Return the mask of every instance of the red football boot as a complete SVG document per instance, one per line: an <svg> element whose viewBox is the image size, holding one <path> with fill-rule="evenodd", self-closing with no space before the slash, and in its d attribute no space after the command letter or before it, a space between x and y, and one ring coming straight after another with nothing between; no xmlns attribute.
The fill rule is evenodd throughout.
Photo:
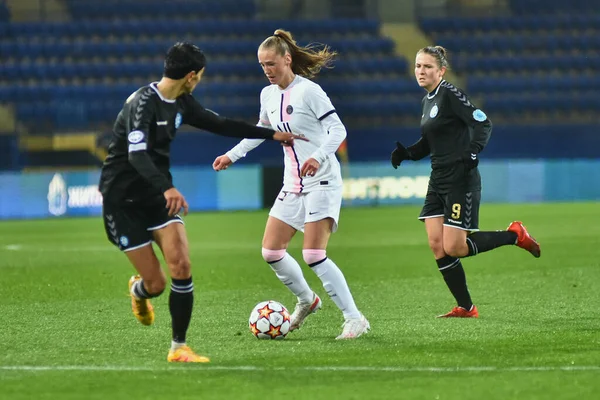
<svg viewBox="0 0 600 400"><path fill-rule="evenodd" d="M478 318L479 316L477 307L474 304L469 311L464 308L459 306L453 308L449 313L437 316L440 318Z"/></svg>
<svg viewBox="0 0 600 400"><path fill-rule="evenodd" d="M526 228L521 221L513 221L506 230L513 232L517 234L517 241L515 244L519 247L524 249L530 252L534 257L539 258L541 254L540 244L529 234Z"/></svg>

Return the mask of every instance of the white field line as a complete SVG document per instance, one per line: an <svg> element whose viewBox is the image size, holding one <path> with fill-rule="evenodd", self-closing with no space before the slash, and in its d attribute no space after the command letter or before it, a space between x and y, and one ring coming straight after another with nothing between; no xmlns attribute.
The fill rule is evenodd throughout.
<svg viewBox="0 0 600 400"><path fill-rule="evenodd" d="M303 371L326 372L379 372L402 373L450 373L473 372L542 372L563 371L567 372L588 371L600 372L600 366L593 365L579 366L574 365L560 366L510 366L506 367L486 366L442 367L378 366L322 366L286 367L235 366L198 365L182 367L170 366L150 366L88 365L38 366L16 365L0 365L0 371L52 372L59 371L86 371L119 372L129 371L133 372L185 371L195 372L208 371L294 371L299 372Z"/></svg>

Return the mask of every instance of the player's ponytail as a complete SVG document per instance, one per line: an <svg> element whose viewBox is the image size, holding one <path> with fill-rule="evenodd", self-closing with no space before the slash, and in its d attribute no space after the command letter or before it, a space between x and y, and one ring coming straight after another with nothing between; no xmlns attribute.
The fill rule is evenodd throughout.
<svg viewBox="0 0 600 400"><path fill-rule="evenodd" d="M288 52L292 59L291 69L294 73L307 78L312 78L317 75L322 68L332 68L331 64L337 53L333 51L325 44L321 50L315 49L315 45L309 45L304 47L298 46L291 33L281 29L277 29L273 35L264 40L259 49L263 48L275 49L278 55L284 56Z"/></svg>

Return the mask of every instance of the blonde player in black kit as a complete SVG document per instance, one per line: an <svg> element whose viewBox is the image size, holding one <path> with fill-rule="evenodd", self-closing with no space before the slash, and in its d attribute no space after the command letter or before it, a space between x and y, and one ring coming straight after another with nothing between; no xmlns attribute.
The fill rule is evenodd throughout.
<svg viewBox="0 0 600 400"><path fill-rule="evenodd" d="M442 317L478 318L478 310L472 302L460 258L472 256L505 245L516 245L528 251L535 257L540 257L540 246L520 221L513 221L506 231L479 231L478 223L481 189L481 178L478 170L479 154L485 147L491 136L492 124L483 111L477 108L463 91L443 79L444 74L449 66L446 50L440 46L429 46L418 51L416 56L415 73L418 84L428 92L422 101L421 138L406 149L399 141L391 156L391 163L395 169L405 160L419 160L430 155L432 170L425 202L419 218L424 221L430 247L446 283L458 305Z"/></svg>
<svg viewBox="0 0 600 400"><path fill-rule="evenodd" d="M304 139L290 133L277 131L221 117L201 106L191 95L204 74L205 56L197 46L189 43L177 43L169 49L165 57L163 79L140 88L127 99L115 123L107 157L102 169L99 187L103 197L103 216L105 229L109 240L125 253L139 274L130 279L129 284L133 313L142 324L149 325L154 322L154 312L149 299L158 296L164 291L167 280L153 249L152 242L156 242L163 254L171 277L169 307L172 319L172 343L167 358L168 362L209 362L208 358L197 354L186 345L186 334L191 319L194 296L187 237L183 222L178 213L182 210L187 214L188 205L183 195L174 187L170 170L170 144L181 124L186 124L221 135L242 138L271 139L290 144L296 139Z"/></svg>

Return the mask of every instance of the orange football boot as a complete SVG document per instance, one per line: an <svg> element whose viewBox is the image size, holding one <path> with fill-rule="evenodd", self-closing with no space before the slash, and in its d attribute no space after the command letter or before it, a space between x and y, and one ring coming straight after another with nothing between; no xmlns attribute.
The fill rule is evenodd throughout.
<svg viewBox="0 0 600 400"><path fill-rule="evenodd" d="M526 228L521 221L513 221L506 230L513 232L517 234L517 241L515 244L519 247L524 249L531 253L534 257L539 258L541 254L540 244L529 234Z"/></svg>

